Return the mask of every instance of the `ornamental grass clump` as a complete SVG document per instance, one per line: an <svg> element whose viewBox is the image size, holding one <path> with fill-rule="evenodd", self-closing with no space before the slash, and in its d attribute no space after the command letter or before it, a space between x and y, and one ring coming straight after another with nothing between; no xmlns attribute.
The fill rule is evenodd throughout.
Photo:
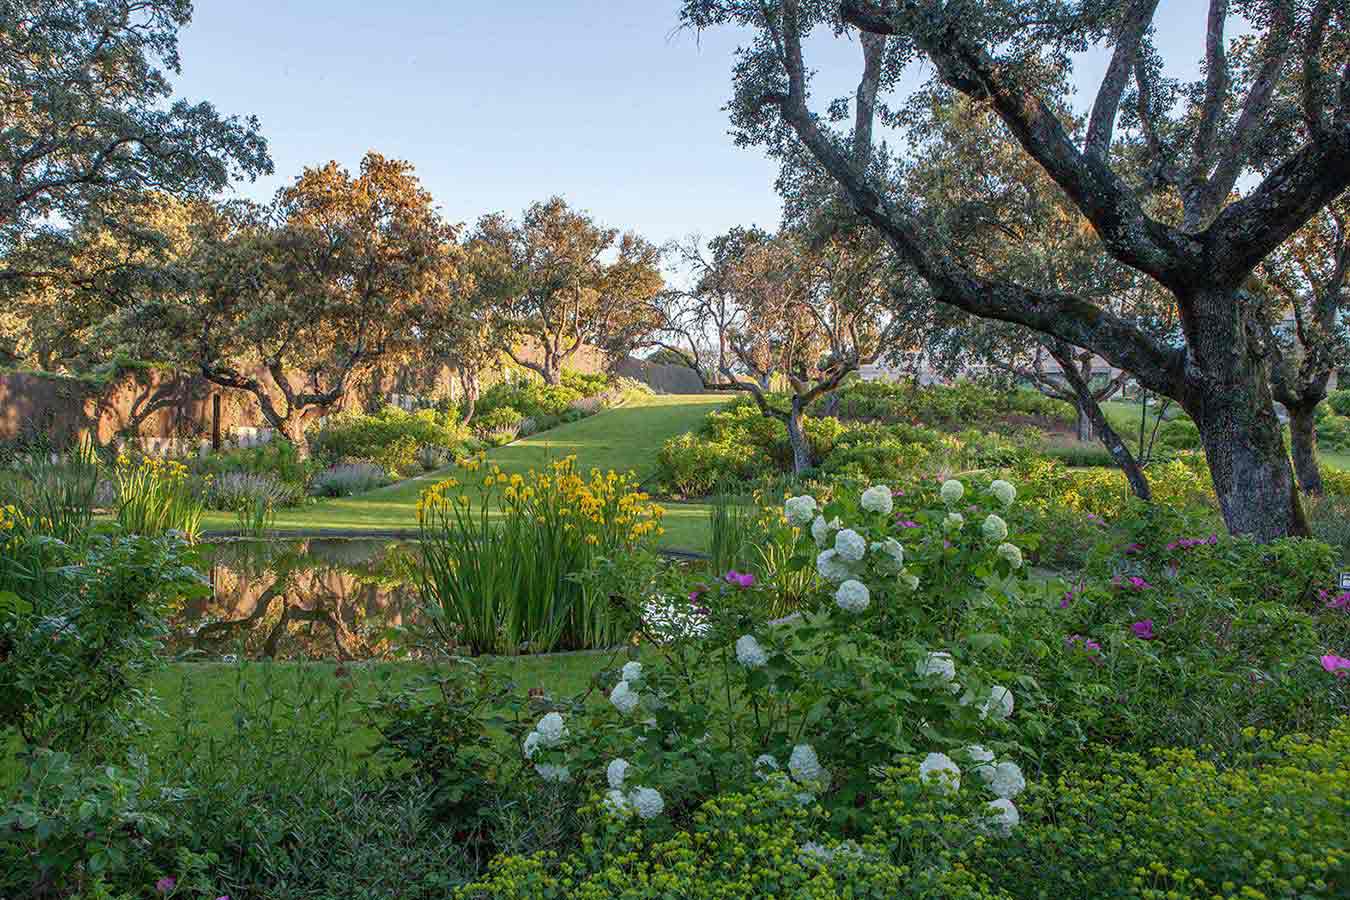
<svg viewBox="0 0 1350 900"><path fill-rule="evenodd" d="M647 547L661 534L662 509L638 488L634 475L592 469L588 479L576 473L574 457L568 457L543 470L511 475L475 456L459 463L459 474L424 490L417 506L423 559L417 576L422 599L441 638L475 653L513 653L612 647L628 638L629 622L614 614L605 592L580 579L596 562Z"/></svg>

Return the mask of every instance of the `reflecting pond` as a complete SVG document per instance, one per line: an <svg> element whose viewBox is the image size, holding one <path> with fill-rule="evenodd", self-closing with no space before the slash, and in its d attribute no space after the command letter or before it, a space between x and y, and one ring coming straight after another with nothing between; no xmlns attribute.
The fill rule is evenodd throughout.
<svg viewBox="0 0 1350 900"><path fill-rule="evenodd" d="M430 655L431 642L418 641L418 594L415 581L416 544L389 540L324 538L299 540L236 541L207 544L202 549L213 593L209 598L192 601L171 618L172 635L167 649L174 655L212 659L248 658L357 660Z"/></svg>

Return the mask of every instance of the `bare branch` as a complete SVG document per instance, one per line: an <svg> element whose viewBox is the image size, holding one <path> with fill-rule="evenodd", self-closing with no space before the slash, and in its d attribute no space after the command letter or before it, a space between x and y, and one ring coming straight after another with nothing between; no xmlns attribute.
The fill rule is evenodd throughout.
<svg viewBox="0 0 1350 900"><path fill-rule="evenodd" d="M1135 64L1142 38L1149 27L1159 0L1135 0L1120 27L1112 57L1095 100L1089 121L1084 149L1087 156L1099 159L1105 159L1110 147L1121 98Z"/></svg>

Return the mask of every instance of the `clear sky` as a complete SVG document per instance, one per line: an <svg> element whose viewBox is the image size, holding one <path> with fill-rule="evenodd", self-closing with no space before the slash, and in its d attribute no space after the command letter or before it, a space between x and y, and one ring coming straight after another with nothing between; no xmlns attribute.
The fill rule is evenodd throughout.
<svg viewBox="0 0 1350 900"><path fill-rule="evenodd" d="M774 165L759 152L733 146L722 107L729 95L732 54L740 36L730 30L677 34L679 0L522 0L484 3L459 0L197 0L194 20L181 35L182 76L177 83L181 97L210 100L224 113L253 113L260 118L277 174L239 191L262 200L305 167L334 159L353 169L368 149L411 162L449 220L470 222L490 210L516 215L528 204L556 193L613 227L633 228L657 243L698 231L708 237L737 224L776 228L781 207L773 191ZM1162 0L1158 39L1170 63L1189 75L1201 53L1205 0ZM808 50L808 63L820 71L822 97L857 81L858 59L855 47L832 39ZM1098 53L1078 66L1080 83L1090 99L1105 63Z"/></svg>

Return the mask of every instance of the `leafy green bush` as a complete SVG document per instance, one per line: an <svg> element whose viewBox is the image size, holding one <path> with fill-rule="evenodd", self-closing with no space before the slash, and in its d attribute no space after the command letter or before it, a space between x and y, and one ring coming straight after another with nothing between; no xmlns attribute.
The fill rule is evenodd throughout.
<svg viewBox="0 0 1350 900"><path fill-rule="evenodd" d="M1177 418L1161 425L1158 432L1157 442L1162 446L1174 450L1198 450L1202 446L1198 427L1188 418Z"/></svg>
<svg viewBox="0 0 1350 900"><path fill-rule="evenodd" d="M889 422L907 422L947 430L957 430L976 427L986 430L1002 430L1014 425L1016 420L1029 418L1049 422L1072 422L1073 411L1069 405L1028 389L1009 389L968 381L950 385L919 385L913 382L897 382L853 380L838 390L834 401L835 415L841 419ZM829 401L823 398L813 410L824 409Z"/></svg>
<svg viewBox="0 0 1350 900"><path fill-rule="evenodd" d="M344 461L367 461L379 465L393 478L408 474L420 469L419 452L426 447L442 448L453 454L462 454L470 449L468 429L457 421L429 409L411 413L395 406L389 406L372 415L344 413L327 418L310 440L311 449L317 459L329 465Z"/></svg>
<svg viewBox="0 0 1350 900"><path fill-rule="evenodd" d="M582 401L591 398L600 398L614 390L613 400L640 390L631 379L620 379L624 383L618 386L602 373L586 374L564 369L561 385L547 385L537 378L530 376L496 383L483 392L477 401L475 418L505 407L513 409L523 418L539 420L552 419L557 420Z"/></svg>
<svg viewBox="0 0 1350 900"><path fill-rule="evenodd" d="M705 496L721 486L728 486L737 481L755 478L773 470L772 462L762 449L734 442L708 441L690 431L664 441L657 458L663 483L675 493L690 497Z"/></svg>
<svg viewBox="0 0 1350 900"><path fill-rule="evenodd" d="M217 481L227 475L250 475L272 479L284 486L284 493L278 505L299 505L308 492L310 481L321 464L314 460L302 458L296 447L282 436L275 436L269 442L253 448L240 448L219 453L214 453L190 463L191 472L206 480ZM208 484L206 491L209 503L212 486ZM231 508L223 505L212 507L219 509Z"/></svg>
<svg viewBox="0 0 1350 900"><path fill-rule="evenodd" d="M1318 417L1316 424L1316 433L1318 445L1332 450L1345 450L1350 449L1350 416L1328 413Z"/></svg>
<svg viewBox="0 0 1350 900"><path fill-rule="evenodd" d="M368 462L357 462L336 465L319 473L314 476L311 488L314 495L320 497L344 497L366 492L388 484L390 480L382 466Z"/></svg>
<svg viewBox="0 0 1350 900"><path fill-rule="evenodd" d="M475 417L474 428L479 437L491 446L500 446L515 440L520 433L526 418L520 411L511 406L498 406L483 414Z"/></svg>
<svg viewBox="0 0 1350 900"><path fill-rule="evenodd" d="M1106 754L1056 783L1030 788L1023 811L1024 823L1006 841L975 846L966 864L1009 898L1068 896L1107 898L1161 897L1195 900L1223 897L1331 898L1344 896L1350 881L1350 837L1342 826L1350 797L1350 723L1343 719L1324 740L1295 735L1274 739L1268 731L1248 730L1246 744L1235 758L1214 761L1193 750L1163 749L1144 755Z"/></svg>
<svg viewBox="0 0 1350 900"><path fill-rule="evenodd" d="M26 744L49 748L106 752L135 725L128 711L141 701L139 678L159 664L157 653L165 630L164 618L171 604L207 591L203 577L191 566L191 550L176 536L145 537L114 534L94 536L81 554L68 553L48 579L15 592L0 593L0 733L18 734Z"/></svg>
<svg viewBox="0 0 1350 900"><path fill-rule="evenodd" d="M1326 404L1336 415L1350 417L1350 389L1329 390L1326 400Z"/></svg>

